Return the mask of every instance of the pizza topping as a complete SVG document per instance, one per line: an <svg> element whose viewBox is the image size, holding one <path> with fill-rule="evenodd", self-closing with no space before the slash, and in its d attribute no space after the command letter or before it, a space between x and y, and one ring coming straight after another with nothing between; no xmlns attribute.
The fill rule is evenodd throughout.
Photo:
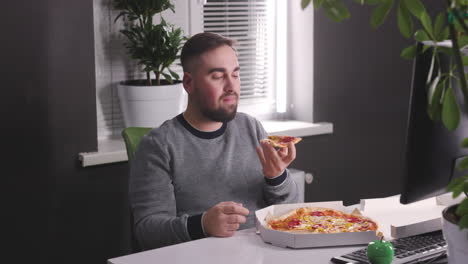
<svg viewBox="0 0 468 264"><path fill-rule="evenodd" d="M291 143L295 144L301 141L303 139L298 137L284 136L268 136L268 138L261 140L268 142L275 147L283 148L288 146L289 143Z"/></svg>
<svg viewBox="0 0 468 264"><path fill-rule="evenodd" d="M291 228L293 228L300 225L301 223L302 222L298 219L294 219L292 220L288 223L288 227Z"/></svg>
<svg viewBox="0 0 468 264"><path fill-rule="evenodd" d="M288 143L294 141L295 138L293 137L287 136L283 136L285 137L280 138L280 142L284 143Z"/></svg>
<svg viewBox="0 0 468 264"><path fill-rule="evenodd" d="M360 219L355 217L349 217L347 220L352 223L355 223L360 221Z"/></svg>
<svg viewBox="0 0 468 264"><path fill-rule="evenodd" d="M324 213L319 211L315 211L317 212L312 212L311 215L314 216L324 216Z"/></svg>

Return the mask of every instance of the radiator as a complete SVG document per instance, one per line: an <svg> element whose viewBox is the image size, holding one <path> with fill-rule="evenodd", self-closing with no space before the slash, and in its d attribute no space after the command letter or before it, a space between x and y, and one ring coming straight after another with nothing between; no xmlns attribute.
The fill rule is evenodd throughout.
<svg viewBox="0 0 468 264"><path fill-rule="evenodd" d="M311 174L309 173L304 172L304 171L292 168L289 168L290 175L293 181L297 184L299 191L299 203L303 203L305 200L305 186L306 182L308 184L312 183L313 178Z"/></svg>

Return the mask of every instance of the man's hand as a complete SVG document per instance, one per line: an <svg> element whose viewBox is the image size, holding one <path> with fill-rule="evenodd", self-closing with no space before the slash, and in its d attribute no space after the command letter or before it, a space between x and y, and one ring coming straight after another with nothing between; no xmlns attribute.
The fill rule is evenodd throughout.
<svg viewBox="0 0 468 264"><path fill-rule="evenodd" d="M202 223L205 233L210 236L225 237L233 236L235 232L239 227L240 223L246 223L246 217L249 213L249 210L238 203L232 202L222 202L207 210L204 215Z"/></svg>
<svg viewBox="0 0 468 264"><path fill-rule="evenodd" d="M274 178L281 175L284 171L295 158L296 156L296 150L294 144L290 142L287 148L282 148L277 151L271 144L267 142L261 141L261 148L257 146L256 148L258 156L262 165L263 169L264 176L268 178Z"/></svg>

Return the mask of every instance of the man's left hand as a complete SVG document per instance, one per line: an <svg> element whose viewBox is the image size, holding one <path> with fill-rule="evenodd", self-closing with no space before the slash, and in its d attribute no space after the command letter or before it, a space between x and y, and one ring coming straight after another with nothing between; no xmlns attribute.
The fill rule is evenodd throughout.
<svg viewBox="0 0 468 264"><path fill-rule="evenodd" d="M287 148L281 148L277 151L269 142L260 141L261 147L257 146L256 148L258 156L262 165L263 169L264 176L271 179L281 175L284 171L295 158L296 156L296 150L294 144L290 142Z"/></svg>

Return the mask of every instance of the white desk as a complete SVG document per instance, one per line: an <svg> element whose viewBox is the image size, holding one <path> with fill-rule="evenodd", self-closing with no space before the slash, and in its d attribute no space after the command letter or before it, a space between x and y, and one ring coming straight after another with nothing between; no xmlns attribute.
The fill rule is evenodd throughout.
<svg viewBox="0 0 468 264"><path fill-rule="evenodd" d="M231 238L217 238L211 237L129 255L107 260L109 264L146 264L169 263L179 264L196 263L213 264L248 263L252 264L259 263L277 264L292 263L298 264L303 263L330 263L332 257L348 253L364 246L331 247L303 249L297 249L281 248L264 243L260 236L256 234L255 228L239 231ZM391 239L390 225L397 225L410 224L440 216L444 206L436 205L435 197L409 205L399 205L399 195L386 198L364 200L365 204L364 214L377 220L386 239Z"/></svg>

